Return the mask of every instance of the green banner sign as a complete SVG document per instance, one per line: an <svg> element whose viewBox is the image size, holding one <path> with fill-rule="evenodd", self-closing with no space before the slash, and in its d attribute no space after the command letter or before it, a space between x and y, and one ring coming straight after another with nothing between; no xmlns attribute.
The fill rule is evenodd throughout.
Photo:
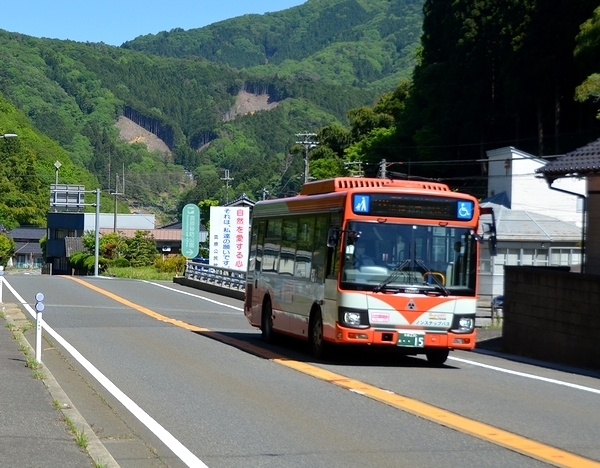
<svg viewBox="0 0 600 468"><path fill-rule="evenodd" d="M200 214L200 210L198 206L194 204L187 204L182 211L182 238L181 251L182 255L188 258L193 258L198 255L199 247L199 234Z"/></svg>

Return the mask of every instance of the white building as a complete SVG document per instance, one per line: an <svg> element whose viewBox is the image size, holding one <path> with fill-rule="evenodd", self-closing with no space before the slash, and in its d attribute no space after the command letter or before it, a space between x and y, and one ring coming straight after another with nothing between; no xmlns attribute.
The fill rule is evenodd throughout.
<svg viewBox="0 0 600 468"><path fill-rule="evenodd" d="M552 185L563 191L554 190L534 171L545 166L549 162L511 147L488 151L488 198L480 203L494 208L497 228L497 255L491 259L487 243L482 246L480 269L479 296L482 302L488 302L492 297L503 294L504 284L504 265L524 265L562 267L578 269L581 262L581 249L583 210L580 195L585 195L585 181L580 179L559 179Z"/></svg>

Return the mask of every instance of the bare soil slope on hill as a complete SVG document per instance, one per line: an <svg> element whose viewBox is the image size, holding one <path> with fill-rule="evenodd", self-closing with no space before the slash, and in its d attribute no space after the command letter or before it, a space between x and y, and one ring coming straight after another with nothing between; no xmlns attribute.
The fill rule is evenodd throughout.
<svg viewBox="0 0 600 468"><path fill-rule="evenodd" d="M115 125L120 131L120 138L130 143L141 143L145 144L149 151L153 151L157 150L163 153L171 154L171 152L166 144L158 137L132 121L121 115Z"/></svg>

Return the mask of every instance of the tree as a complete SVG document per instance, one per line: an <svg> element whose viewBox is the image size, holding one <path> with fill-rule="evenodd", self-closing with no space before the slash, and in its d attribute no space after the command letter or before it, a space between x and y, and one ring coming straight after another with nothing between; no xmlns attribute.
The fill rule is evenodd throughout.
<svg viewBox="0 0 600 468"><path fill-rule="evenodd" d="M0 265L6 267L10 259L15 253L16 249L16 245L13 239L8 237L4 232L0 236Z"/></svg>
<svg viewBox="0 0 600 468"><path fill-rule="evenodd" d="M130 262L131 266L135 267L138 266L149 266L153 264L158 255L156 243L154 236L149 233L149 231L143 231L139 230L135 232L134 237L127 240L127 258Z"/></svg>
<svg viewBox="0 0 600 468"><path fill-rule="evenodd" d="M597 64L597 56L600 51L600 6L594 10L593 16L582 24L577 39L577 46L575 49L575 56L581 68L585 70L597 70L600 68ZM596 103L600 97L600 73L592 73L575 89L575 97L580 103L592 98ZM600 111L597 116L600 120Z"/></svg>

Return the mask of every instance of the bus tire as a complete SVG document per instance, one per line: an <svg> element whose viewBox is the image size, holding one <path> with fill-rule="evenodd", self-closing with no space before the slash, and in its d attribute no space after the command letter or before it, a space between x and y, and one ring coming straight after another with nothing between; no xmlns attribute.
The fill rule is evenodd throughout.
<svg viewBox="0 0 600 468"><path fill-rule="evenodd" d="M270 299L266 299L263 307L261 319L261 325L262 339L267 343L273 343L275 338L275 333L273 330L273 316L271 303Z"/></svg>
<svg viewBox="0 0 600 468"><path fill-rule="evenodd" d="M426 352L427 361L431 364L436 366L440 366L444 364L448 357L449 353L449 349L438 349L440 350L430 351Z"/></svg>
<svg viewBox="0 0 600 468"><path fill-rule="evenodd" d="M329 343L323 339L323 322L321 310L315 310L312 315L309 335L309 344L312 355L318 360L325 359L328 354L329 348Z"/></svg>

